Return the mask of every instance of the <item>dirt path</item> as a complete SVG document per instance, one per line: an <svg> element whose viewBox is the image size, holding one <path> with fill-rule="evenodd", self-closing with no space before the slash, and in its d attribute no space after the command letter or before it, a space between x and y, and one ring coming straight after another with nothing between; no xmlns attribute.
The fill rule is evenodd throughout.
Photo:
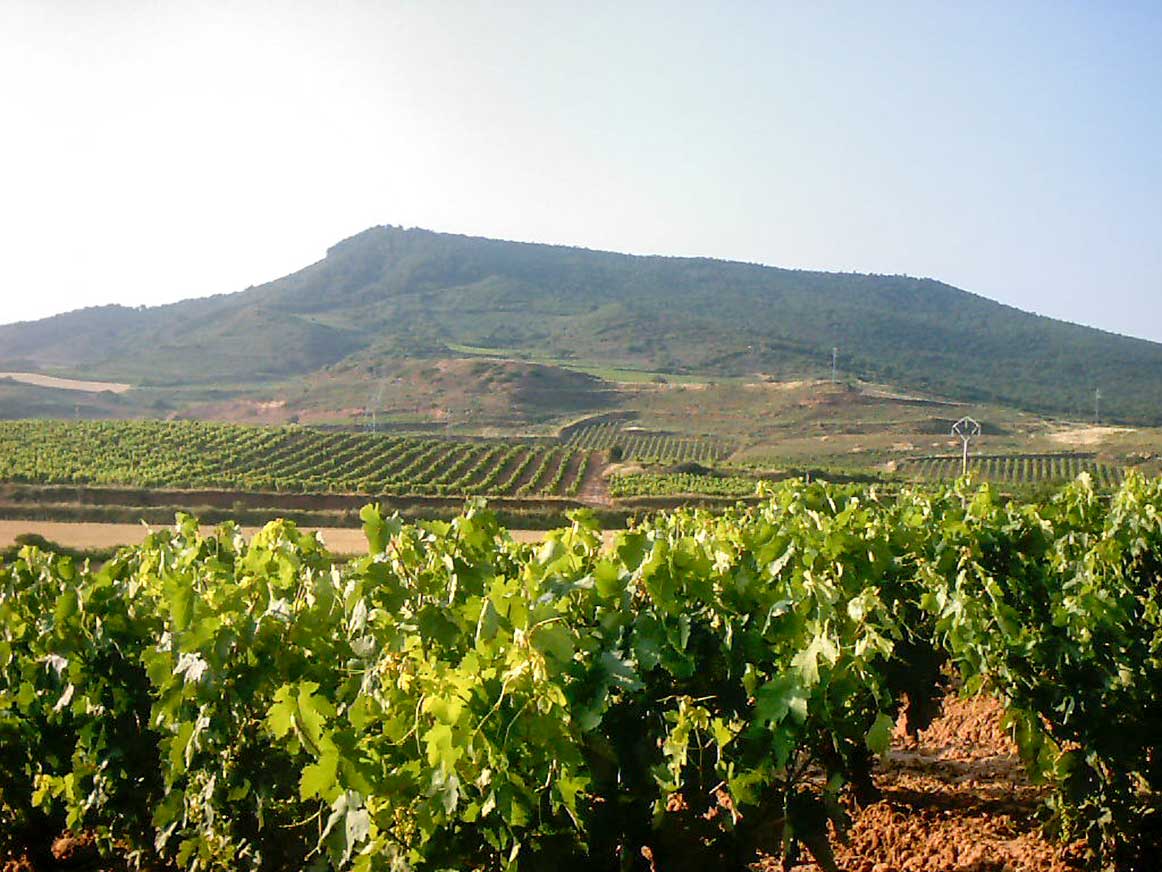
<svg viewBox="0 0 1162 872"><path fill-rule="evenodd" d="M609 507L614 504L610 497L603 473L606 465L602 458L603 452L594 451L587 469L585 477L578 491L578 498L587 504Z"/></svg>
<svg viewBox="0 0 1162 872"><path fill-rule="evenodd" d="M843 872L1067 872L1080 868L1079 848L1053 844L1041 834L1037 818L1043 796L1042 790L1030 784L1011 740L1000 727L1001 709L990 699L961 700L953 697L946 702L943 715L914 741L897 734L887 760L874 777L884 799L855 813L847 844L836 844L836 859ZM815 864L800 867L806 872L822 872ZM771 871L778 866L772 860L760 868Z"/></svg>
<svg viewBox="0 0 1162 872"><path fill-rule="evenodd" d="M152 530L164 528L160 526L152 527L140 524L73 523L62 522L0 520L0 549L14 545L17 536L23 534L36 534L58 544L75 549L93 549L140 544ZM317 530L330 550L339 554L360 554L366 552L366 540L361 529L303 527L307 530ZM544 537L544 531L528 530L510 530L512 537L518 542L540 542ZM260 528L243 526L244 533L249 537Z"/></svg>

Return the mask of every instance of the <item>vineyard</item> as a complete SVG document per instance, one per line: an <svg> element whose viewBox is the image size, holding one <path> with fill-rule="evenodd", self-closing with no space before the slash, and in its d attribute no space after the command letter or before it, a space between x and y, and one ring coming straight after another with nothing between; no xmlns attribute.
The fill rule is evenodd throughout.
<svg viewBox="0 0 1162 872"><path fill-rule="evenodd" d="M589 452L577 446L513 441L470 441L356 432L327 432L298 427L257 427L201 422L113 421L91 422L43 421L0 422L0 480L26 483L128 485L146 488L209 489L306 493L409 494L443 496L577 496L592 465Z"/></svg>
<svg viewBox="0 0 1162 872"><path fill-rule="evenodd" d="M610 476L608 480L609 494L614 497L701 495L731 497L754 496L757 482L750 478L735 476L720 476L686 473L631 473Z"/></svg>
<svg viewBox="0 0 1162 872"><path fill-rule="evenodd" d="M654 433L634 428L627 428L621 421L605 421L574 428L567 436L568 444L576 448L589 451L606 451L615 447L620 448L622 459L644 462L671 463L690 462L711 463L723 460L735 450L731 444L723 440L709 437L693 438L664 433Z"/></svg>
<svg viewBox="0 0 1162 872"><path fill-rule="evenodd" d="M1061 484L1075 479L1083 473L1089 474L1097 485L1107 488L1113 487L1121 482L1124 473L1117 467L1098 462L1092 455L1078 454L1055 454L1021 455L970 456L969 472L980 480L1008 484ZM962 474L963 464L962 457L944 456L913 459L901 464L901 471L926 481L952 481Z"/></svg>
<svg viewBox="0 0 1162 872"><path fill-rule="evenodd" d="M965 689L995 698L1031 772L1044 786L1048 831L1061 841L1080 840L1093 868L1147 869L1160 847L1162 624L1162 483L1131 474L1111 498L1100 498L1086 476L1040 504L1003 500L987 485L903 489L888 496L874 488L784 482L760 504L719 514L687 510L653 516L605 545L588 512L538 545L516 544L477 500L455 521L407 525L371 506L362 511L369 555L335 566L316 538L277 520L248 542L232 524L204 537L192 517L95 567L28 547L0 572L0 846L27 855L65 827L136 863L183 870L617 870L745 868L763 851L790 867L811 857L825 870L836 870L830 837L877 795L876 768L897 726L911 734L930 722L951 669Z"/></svg>

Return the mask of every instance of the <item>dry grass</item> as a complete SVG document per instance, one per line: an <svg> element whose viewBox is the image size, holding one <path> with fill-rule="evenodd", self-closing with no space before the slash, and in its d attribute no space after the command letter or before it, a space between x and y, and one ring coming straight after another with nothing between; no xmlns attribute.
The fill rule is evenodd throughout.
<svg viewBox="0 0 1162 872"><path fill-rule="evenodd" d="M1122 434L1135 432L1134 428L1107 426L1084 426L1047 434L1047 438L1054 442L1075 446L1090 446L1099 445L1114 436Z"/></svg>
<svg viewBox="0 0 1162 872"><path fill-rule="evenodd" d="M60 378L34 373L12 372L0 372L0 378L41 387L95 393L107 391L117 394L125 393L134 387L130 384L69 379Z"/></svg>
<svg viewBox="0 0 1162 872"><path fill-rule="evenodd" d="M82 550L96 549L139 544L157 527L137 524L52 522L46 521L0 520L0 549L15 544L17 535L34 534L66 547ZM367 543L361 528L333 528L303 527L304 530L319 532L328 549L337 554L360 554L366 552ZM529 530L511 530L511 535L517 542L534 543L544 539L545 531ZM249 537L261 528L255 527L242 527L244 534ZM213 527L207 527L204 531L208 533Z"/></svg>

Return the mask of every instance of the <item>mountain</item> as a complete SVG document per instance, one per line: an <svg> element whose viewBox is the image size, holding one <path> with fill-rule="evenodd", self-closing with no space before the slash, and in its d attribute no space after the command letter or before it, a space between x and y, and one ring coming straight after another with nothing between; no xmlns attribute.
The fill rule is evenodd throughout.
<svg viewBox="0 0 1162 872"><path fill-rule="evenodd" d="M324 259L294 274L245 291L151 308L100 307L0 328L0 370L29 370L168 386L254 385L305 377L339 368L415 359L445 359L485 353L535 361L625 367L710 378L755 375L786 378L828 373L835 346L843 373L963 400L995 402L1044 413L1086 414L1100 388L1104 415L1127 422L1162 423L1162 346L1020 311L934 280L907 277L814 272L700 258L644 257L549 245L510 242L390 227L375 227L332 246Z"/></svg>

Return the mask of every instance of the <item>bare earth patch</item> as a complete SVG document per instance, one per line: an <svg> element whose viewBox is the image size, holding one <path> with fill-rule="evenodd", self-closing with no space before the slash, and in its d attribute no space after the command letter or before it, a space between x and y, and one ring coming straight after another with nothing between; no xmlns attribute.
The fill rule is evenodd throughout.
<svg viewBox="0 0 1162 872"><path fill-rule="evenodd" d="M132 384L80 380L59 378L35 373L9 372L0 372L0 378L41 387L96 393L107 391L117 394L125 393L133 388Z"/></svg>
<svg viewBox="0 0 1162 872"><path fill-rule="evenodd" d="M18 535L35 534L63 546L83 550L140 544L152 530L164 527L152 528L142 524L90 523L8 520L0 520L0 549L14 545ZM341 555L366 554L367 541L362 530L357 528L328 528L302 527L307 531L318 531L330 551ZM529 543L541 542L545 532L536 530L509 530L514 541ZM254 527L242 527L244 535L251 536L260 528ZM205 526L202 531L208 535L214 528Z"/></svg>
<svg viewBox="0 0 1162 872"><path fill-rule="evenodd" d="M1063 444L1078 446L1090 446L1098 444L1106 439L1118 434L1135 432L1133 428L1094 425L1074 428L1047 434L1050 440Z"/></svg>
<svg viewBox="0 0 1162 872"><path fill-rule="evenodd" d="M843 872L1067 872L1081 868L1079 847L1058 845L1042 835L1038 816L1044 793L1028 781L1014 745L1000 724L1001 709L995 701L985 698L966 700L948 698L942 716L914 740L898 731L888 757L874 777L883 799L853 813L854 821L845 843L836 843L836 861ZM779 863L769 860L760 869L775 871ZM814 863L799 867L810 872L822 872Z"/></svg>
<svg viewBox="0 0 1162 872"><path fill-rule="evenodd" d="M240 399L202 404L182 412L177 417L181 418L215 420L233 423L275 425L288 423L295 414L285 401L257 401Z"/></svg>
<svg viewBox="0 0 1162 872"><path fill-rule="evenodd" d="M759 389L789 391L794 390L808 385L821 384L824 382L816 380L811 381L799 380L789 380L791 381L753 382L744 383L744 388L749 389Z"/></svg>

